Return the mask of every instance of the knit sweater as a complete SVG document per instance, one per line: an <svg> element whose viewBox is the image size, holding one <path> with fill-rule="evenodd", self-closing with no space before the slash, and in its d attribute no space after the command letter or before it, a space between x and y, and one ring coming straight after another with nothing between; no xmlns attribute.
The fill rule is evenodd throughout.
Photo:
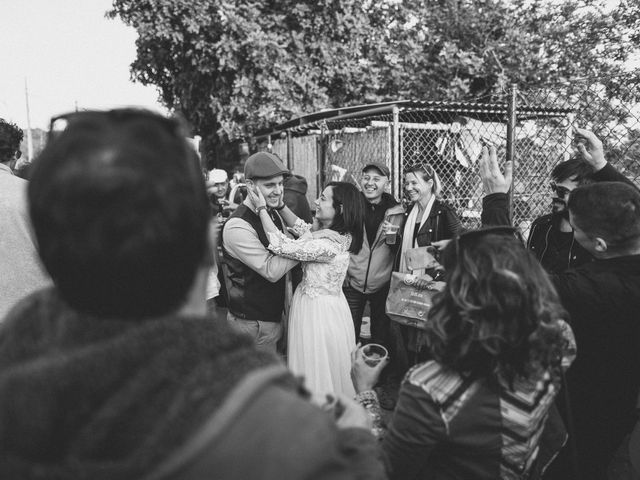
<svg viewBox="0 0 640 480"><path fill-rule="evenodd" d="M275 355L256 350L250 338L234 332L223 319L168 316L160 318L136 319L98 318L76 312L66 305L53 288L35 293L16 306L0 329L0 479L126 479L139 478L150 471L193 436L222 404L229 393L248 372L280 362ZM375 465L375 460L359 446L366 444L372 452L374 438L363 429L338 430L330 417L301 398L297 381L291 375L289 387L280 394L280 404L290 417L305 407L305 419L292 426L287 424L288 416L278 416L272 407L268 413L286 431L291 445L271 445L267 427L254 426L264 439L262 451L280 451L280 457L273 455L262 461L278 464L256 463L253 449L248 452L242 442L233 444L238 457L256 467L260 473L256 478L293 478L285 465L305 456L315 459L315 471L343 472L339 476L323 475L317 478L356 478L355 469L347 452L358 451L361 465ZM325 433L322 452L312 443L301 440L320 426ZM295 464L296 471L304 471L309 466ZM279 476L262 474L277 471Z"/></svg>

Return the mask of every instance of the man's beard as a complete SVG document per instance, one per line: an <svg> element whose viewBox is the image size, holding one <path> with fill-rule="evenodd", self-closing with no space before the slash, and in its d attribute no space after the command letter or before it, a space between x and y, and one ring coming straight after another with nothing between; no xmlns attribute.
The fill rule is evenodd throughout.
<svg viewBox="0 0 640 480"><path fill-rule="evenodd" d="M554 215L557 215L569 221L569 212L565 200L555 197L552 200L552 211Z"/></svg>

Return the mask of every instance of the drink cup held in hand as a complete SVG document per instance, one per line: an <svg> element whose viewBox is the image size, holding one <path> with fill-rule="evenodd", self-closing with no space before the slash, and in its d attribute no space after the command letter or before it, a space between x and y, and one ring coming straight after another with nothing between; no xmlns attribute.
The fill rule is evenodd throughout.
<svg viewBox="0 0 640 480"><path fill-rule="evenodd" d="M373 367L378 364L388 356L388 351L384 346L377 344L368 344L362 347L363 356L366 364Z"/></svg>
<svg viewBox="0 0 640 480"><path fill-rule="evenodd" d="M395 225L391 224L392 225L387 225L384 230L385 240L387 244L395 244L396 242L397 237L397 233L399 229L399 225Z"/></svg>

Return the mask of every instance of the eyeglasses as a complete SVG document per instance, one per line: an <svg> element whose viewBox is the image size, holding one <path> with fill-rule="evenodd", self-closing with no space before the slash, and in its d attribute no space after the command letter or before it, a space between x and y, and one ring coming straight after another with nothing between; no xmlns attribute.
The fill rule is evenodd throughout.
<svg viewBox="0 0 640 480"><path fill-rule="evenodd" d="M506 226L491 226L464 232L455 238L455 246L456 258L460 258L460 255L464 248L483 237L489 235L502 235L512 237L520 241L519 231L514 227L504 225Z"/></svg>
<svg viewBox="0 0 640 480"><path fill-rule="evenodd" d="M571 192L571 190L566 187L559 185L558 186L555 182L551 182L549 186L550 186L551 191L558 197L556 198L565 199Z"/></svg>

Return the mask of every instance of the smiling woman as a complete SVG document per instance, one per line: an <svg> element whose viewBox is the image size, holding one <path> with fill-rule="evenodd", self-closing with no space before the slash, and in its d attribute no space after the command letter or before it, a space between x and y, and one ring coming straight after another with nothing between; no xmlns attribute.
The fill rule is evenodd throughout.
<svg viewBox="0 0 640 480"><path fill-rule="evenodd" d="M406 273L412 273L420 277L417 287L426 287L434 272L421 270L411 270L407 264L407 252L415 248L429 246L434 242L453 238L461 232L461 222L453 209L436 198L442 190L442 184L435 170L429 164L422 164L405 171L405 193L411 203L405 214L405 221L400 231L402 236L401 247L398 251L394 270ZM405 368L417 362L421 348L419 337L412 327L402 327L402 333L406 349L405 355L400 355L399 361L404 364Z"/></svg>

